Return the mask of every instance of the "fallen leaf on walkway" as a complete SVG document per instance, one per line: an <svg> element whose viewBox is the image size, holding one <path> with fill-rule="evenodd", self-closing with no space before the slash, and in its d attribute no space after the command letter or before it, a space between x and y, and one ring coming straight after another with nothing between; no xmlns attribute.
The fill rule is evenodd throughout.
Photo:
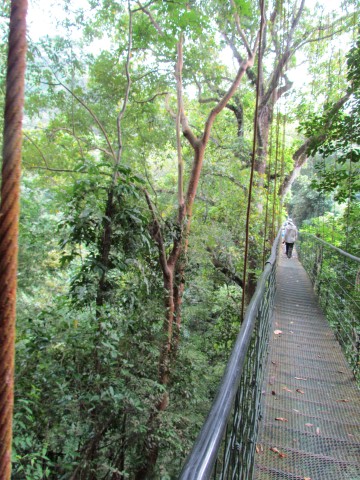
<svg viewBox="0 0 360 480"><path fill-rule="evenodd" d="M277 421L288 422L288 419L281 417L276 417L275 420Z"/></svg>
<svg viewBox="0 0 360 480"><path fill-rule="evenodd" d="M278 330L274 330L274 334L277 335L284 333L282 331L277 329Z"/></svg>
<svg viewBox="0 0 360 480"><path fill-rule="evenodd" d="M338 370L338 373L345 373L345 371L343 370Z"/></svg>
<svg viewBox="0 0 360 480"><path fill-rule="evenodd" d="M320 429L318 426L316 429L316 434L319 435L320 435Z"/></svg>
<svg viewBox="0 0 360 480"><path fill-rule="evenodd" d="M302 380L307 381L307 378L299 377L293 377L298 380Z"/></svg>
<svg viewBox="0 0 360 480"><path fill-rule="evenodd" d="M269 379L269 384L272 385L275 383L275 376L271 376Z"/></svg>
<svg viewBox="0 0 360 480"><path fill-rule="evenodd" d="M300 413L300 411L296 409L294 409L292 410L296 413Z"/></svg>
<svg viewBox="0 0 360 480"><path fill-rule="evenodd" d="M310 423L306 423L305 426L311 427L314 426L314 425Z"/></svg>
<svg viewBox="0 0 360 480"><path fill-rule="evenodd" d="M335 401L340 402L345 402L343 403L348 402L351 400L345 399L340 399Z"/></svg>
<svg viewBox="0 0 360 480"><path fill-rule="evenodd" d="M304 477L303 480L312 480L311 477Z"/></svg>
<svg viewBox="0 0 360 480"><path fill-rule="evenodd" d="M274 365L277 365L277 362L273 361L270 362Z"/></svg>
<svg viewBox="0 0 360 480"><path fill-rule="evenodd" d="M263 451L263 445L261 444L257 444L256 447L256 452L258 453L262 453Z"/></svg>
<svg viewBox="0 0 360 480"><path fill-rule="evenodd" d="M272 447L269 449L275 453L281 453L279 451L276 447Z"/></svg>
<svg viewBox="0 0 360 480"><path fill-rule="evenodd" d="M275 453L279 455L278 456L279 458L283 458L287 457L287 455L281 452L275 447L271 447L270 450Z"/></svg>
<svg viewBox="0 0 360 480"><path fill-rule="evenodd" d="M297 392L301 394L305 394L303 393L305 392L300 389L296 389L296 393Z"/></svg>
<svg viewBox="0 0 360 480"><path fill-rule="evenodd" d="M276 393L273 389L272 392L271 392L273 396L276 396Z"/></svg>
<svg viewBox="0 0 360 480"><path fill-rule="evenodd" d="M291 392L292 394L292 390L287 388L288 387L283 387L282 389L288 392Z"/></svg>

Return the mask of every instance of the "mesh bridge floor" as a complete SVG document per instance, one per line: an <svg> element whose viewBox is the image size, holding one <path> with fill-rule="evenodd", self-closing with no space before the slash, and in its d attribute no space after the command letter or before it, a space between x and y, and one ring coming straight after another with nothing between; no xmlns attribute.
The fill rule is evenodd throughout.
<svg viewBox="0 0 360 480"><path fill-rule="evenodd" d="M257 445L255 479L260 480L291 479L310 480L360 480L360 394L340 347L318 304L310 280L297 258L288 259L281 252L277 275L277 289L270 341L270 351L268 369L263 388L264 394L263 417L260 427Z"/></svg>

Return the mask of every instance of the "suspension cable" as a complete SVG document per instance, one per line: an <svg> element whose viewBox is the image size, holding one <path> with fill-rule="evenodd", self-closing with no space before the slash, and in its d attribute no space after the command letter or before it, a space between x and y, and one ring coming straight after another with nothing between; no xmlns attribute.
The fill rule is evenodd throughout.
<svg viewBox="0 0 360 480"><path fill-rule="evenodd" d="M286 138L287 116L287 110L286 106L287 104L285 102L285 107L283 115L283 120L282 141L281 162L280 184L281 186L283 183L285 168L285 146ZM278 215L277 220L278 218L278 227L279 229L282 222L282 220L283 198L281 197L280 205L277 206L279 206Z"/></svg>
<svg viewBox="0 0 360 480"><path fill-rule="evenodd" d="M350 221L351 208L352 192L352 167L353 155L353 151L351 148L348 171L348 194L346 212L346 223L345 228L346 226L345 245L345 251L349 251L350 246L349 245ZM354 130L355 129L350 130L353 132Z"/></svg>
<svg viewBox="0 0 360 480"><path fill-rule="evenodd" d="M11 455L14 367L15 317L16 285L18 240L19 197L20 189L20 175L22 136L22 122L24 98L24 86L26 43L26 22L27 0L11 0L8 58L4 122L0 222L0 479L9 480L11 475Z"/></svg>
<svg viewBox="0 0 360 480"><path fill-rule="evenodd" d="M275 224L276 205L277 201L277 179L279 152L279 146L280 140L279 142L280 134L280 112L279 105L277 106L276 125L276 137L275 166L275 172L273 196L272 213L272 222L274 226Z"/></svg>
<svg viewBox="0 0 360 480"><path fill-rule="evenodd" d="M252 150L252 161L249 185L246 220L246 225L245 229L246 235L245 242L243 278L242 302L241 307L241 321L244 317L246 281L249 239L249 233L250 215L254 172L255 166L256 146L256 142L258 127L258 114L260 90L260 81L262 58L262 36L265 23L265 0L260 0L260 6L261 14L259 38L258 53L257 79L256 84L256 100L254 116L253 141Z"/></svg>
<svg viewBox="0 0 360 480"><path fill-rule="evenodd" d="M270 197L271 191L270 193L271 175L272 162L273 152L273 124L271 124L270 133L269 157L268 163L267 184L266 205L265 214L265 219L264 223L265 225L263 243L263 251L262 268L264 269L266 257L266 247L267 237L273 239L274 229L274 224L268 234L269 212L269 203Z"/></svg>

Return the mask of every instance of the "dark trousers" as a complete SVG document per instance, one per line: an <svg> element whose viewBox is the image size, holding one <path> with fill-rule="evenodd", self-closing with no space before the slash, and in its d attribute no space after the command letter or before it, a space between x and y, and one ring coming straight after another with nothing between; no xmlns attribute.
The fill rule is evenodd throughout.
<svg viewBox="0 0 360 480"><path fill-rule="evenodd" d="M291 258L294 244L295 243L291 243L285 242L286 244L286 254L288 258Z"/></svg>

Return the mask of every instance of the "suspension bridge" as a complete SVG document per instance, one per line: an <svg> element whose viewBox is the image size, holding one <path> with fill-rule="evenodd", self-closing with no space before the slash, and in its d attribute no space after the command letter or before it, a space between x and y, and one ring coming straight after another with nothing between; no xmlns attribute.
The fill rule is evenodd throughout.
<svg viewBox="0 0 360 480"><path fill-rule="evenodd" d="M213 405L180 475L180 480L221 479L261 480L276 479L324 480L360 480L360 396L357 386L360 380L360 259L349 254L313 236L305 235L298 244L298 258L287 259L281 250L279 233L246 314ZM18 212L22 115L26 43L25 21L27 2L19 0L14 7L10 20L9 57L12 63L8 70L5 125L0 237L1 269L2 274L0 312L0 378L4 380L0 386L0 480L10 478L11 419L13 402L14 331L17 249L16 241Z"/></svg>
<svg viewBox="0 0 360 480"><path fill-rule="evenodd" d="M301 235L295 258L288 259L282 251L279 234L247 312L212 408L181 473L180 479L249 479L360 480L360 397L358 387L360 376L359 356L360 352L359 336L360 302L360 259L351 255L311 235Z"/></svg>

